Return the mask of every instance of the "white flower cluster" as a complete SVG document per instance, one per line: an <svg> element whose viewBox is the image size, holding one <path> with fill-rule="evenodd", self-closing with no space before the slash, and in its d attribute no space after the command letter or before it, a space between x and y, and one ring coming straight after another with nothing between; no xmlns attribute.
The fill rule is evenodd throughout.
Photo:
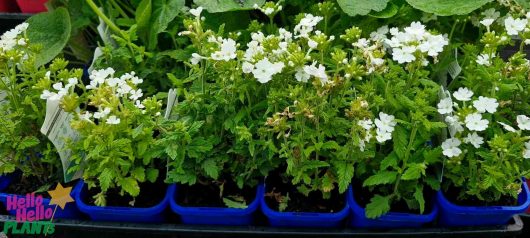
<svg viewBox="0 0 530 238"><path fill-rule="evenodd" d="M439 113L445 116L445 121L449 128L450 134L452 138L445 140L442 144L443 154L448 157L457 157L463 152L459 147L462 142L469 144L478 149L484 142L484 138L480 136L477 132L484 132L489 126L491 122L483 118L484 113L494 114L497 110L499 104L496 99L480 96L475 100L471 102L472 107L466 108L466 102L470 102L474 93L467 88L459 88L452 96L458 101L462 103L462 108L457 102L453 102L451 96L441 99L437 106ZM524 115L519 115L517 118L518 127L522 130L530 130L530 118ZM498 122L508 131L515 132L514 128L502 122ZM464 109L468 114L462 115L458 109ZM474 108L474 112L469 113L469 108ZM465 137L462 135L466 131L466 127L468 131Z"/></svg>
<svg viewBox="0 0 530 238"><path fill-rule="evenodd" d="M264 5L266 6L261 7L257 4L254 4L253 6L254 8L259 10L268 16L271 16L279 12L283 9L282 5L279 4L282 2L278 2L276 3L268 3Z"/></svg>
<svg viewBox="0 0 530 238"><path fill-rule="evenodd" d="M514 36L518 35L522 31L526 32L530 31L530 29L528 25L530 17L530 12L528 13L527 13L525 18L514 18L510 15L507 16L504 20L504 24L506 31L508 35ZM525 42L525 43L529 44L526 42Z"/></svg>
<svg viewBox="0 0 530 238"><path fill-rule="evenodd" d="M13 49L16 46L24 46L27 44L27 40L25 36L25 33L29 25L28 23L21 23L14 28L6 32L1 36L0 37L0 53L2 52L6 52Z"/></svg>
<svg viewBox="0 0 530 238"><path fill-rule="evenodd" d="M419 22L413 22L409 27L405 27L403 31L400 31L396 28L391 28L389 31L392 36L390 39L385 39L385 44L392 49L392 55L394 60L401 64L404 63L409 63L420 59L424 65L428 64L425 54L434 58L436 58L443 50L444 46L448 45L448 40L442 35L435 35L426 30L424 25Z"/></svg>
<svg viewBox="0 0 530 238"><path fill-rule="evenodd" d="M61 82L56 83L52 85L53 89L57 90L57 92L52 92L48 90L44 90L40 96L41 99L55 101L59 100L66 95L72 90L74 89L78 82L78 78L69 78L67 84L63 86L63 83ZM45 76L48 80L50 77L50 71L48 71Z"/></svg>
<svg viewBox="0 0 530 238"><path fill-rule="evenodd" d="M384 26L379 28L375 31L370 34L370 39L361 38L356 42L352 43L353 46L358 48L361 50L363 57L366 61L367 71L368 74L375 72L378 69L382 67L385 61L381 56L383 56L382 54L378 57L375 56L375 52L379 52L384 53L383 47L383 43L386 39L386 35L388 34L389 30L388 26Z"/></svg>
<svg viewBox="0 0 530 238"><path fill-rule="evenodd" d="M392 139L392 133L397 123L394 116L381 112L379 114L379 118L377 118L373 121L369 119L360 120L357 124L362 127L365 131L365 137L360 142L359 146L361 151L364 151L365 147L365 143L368 143L373 138L374 128L375 126L375 137L378 142L382 143Z"/></svg>

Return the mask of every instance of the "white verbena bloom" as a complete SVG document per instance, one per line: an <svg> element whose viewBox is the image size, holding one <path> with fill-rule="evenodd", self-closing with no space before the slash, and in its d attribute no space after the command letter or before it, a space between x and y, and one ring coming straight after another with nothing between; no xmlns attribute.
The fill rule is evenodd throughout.
<svg viewBox="0 0 530 238"><path fill-rule="evenodd" d="M445 122L447 123L450 135L452 136L450 137L454 137L457 133L465 131L464 130L463 123L461 122L457 116L448 116L445 118Z"/></svg>
<svg viewBox="0 0 530 238"><path fill-rule="evenodd" d="M220 47L220 51L217 51L211 54L211 58L215 60L222 61L220 60L228 61L237 57L236 53L237 49L236 46L236 42L232 39L223 39Z"/></svg>
<svg viewBox="0 0 530 238"><path fill-rule="evenodd" d="M198 18L200 18L201 13L203 10L203 8L202 7L198 7L194 9L190 9L189 12L194 16Z"/></svg>
<svg viewBox="0 0 530 238"><path fill-rule="evenodd" d="M87 111L84 113L79 115L79 117L80 119L90 121L90 120L92 116L93 115L89 112Z"/></svg>
<svg viewBox="0 0 530 238"><path fill-rule="evenodd" d="M382 143L386 141L391 140L392 136L391 137L391 132L389 132L381 130L378 128L376 131L376 140L380 143Z"/></svg>
<svg viewBox="0 0 530 238"><path fill-rule="evenodd" d="M386 39L386 35L389 33L389 29L388 25L386 25L379 28L375 31L371 33L370 34L370 38L375 41L382 41Z"/></svg>
<svg viewBox="0 0 530 238"><path fill-rule="evenodd" d="M119 124L121 120L115 116L113 115L111 116L109 116L106 121L106 124L114 125Z"/></svg>
<svg viewBox="0 0 530 238"><path fill-rule="evenodd" d="M449 114L453 112L453 103L451 99L452 98L445 98L441 100L440 101L437 105L438 109L438 112L443 115L445 114Z"/></svg>
<svg viewBox="0 0 530 238"><path fill-rule="evenodd" d="M392 52L393 60L394 60L401 64L404 63L409 63L415 60L417 58L412 54L415 53L416 49L414 46L406 46L402 48L394 48Z"/></svg>
<svg viewBox="0 0 530 238"><path fill-rule="evenodd" d="M530 130L530 118L528 116L524 115L518 115L516 119L518 124L518 127L522 130Z"/></svg>
<svg viewBox="0 0 530 238"><path fill-rule="evenodd" d="M197 53L192 53L190 61L192 65L196 65L202 60L206 58L202 56Z"/></svg>
<svg viewBox="0 0 530 238"><path fill-rule="evenodd" d="M308 82L309 79L311 75L307 73L304 69L305 68L298 68L295 74L295 77L297 81L302 82Z"/></svg>
<svg viewBox="0 0 530 238"><path fill-rule="evenodd" d="M483 131L487 129L489 122L488 120L484 119L482 119L482 115L479 113L472 113L474 114L467 115L465 119L466 126L469 130L474 131Z"/></svg>
<svg viewBox="0 0 530 238"><path fill-rule="evenodd" d="M478 100L476 100L473 102L473 106L481 113L489 112L490 113L494 113L496 112L499 105L499 104L496 99L487 97L479 96Z"/></svg>
<svg viewBox="0 0 530 238"><path fill-rule="evenodd" d="M254 65L248 62L243 62L242 67L243 74L244 73L251 73L254 68Z"/></svg>
<svg viewBox="0 0 530 238"><path fill-rule="evenodd" d="M516 132L515 128L514 128L511 126L505 123L498 121L496 122L503 126L504 129L510 132Z"/></svg>
<svg viewBox="0 0 530 238"><path fill-rule="evenodd" d="M483 54L479 54L481 55L477 56L476 63L480 65L490 66L491 65L491 61L495 56L496 55Z"/></svg>
<svg viewBox="0 0 530 238"><path fill-rule="evenodd" d="M454 157L459 156L462 152L462 150L458 147L461 145L461 141L459 139L455 138L448 138L450 139L446 139L442 144L443 154L448 157Z"/></svg>
<svg viewBox="0 0 530 238"><path fill-rule="evenodd" d="M261 83L266 83L271 80L273 75L281 72L284 66L284 63L282 62L271 63L268 58L264 58L256 63L255 67L252 71L253 74L256 79Z"/></svg>
<svg viewBox="0 0 530 238"><path fill-rule="evenodd" d="M495 20L499 18L500 16L500 12L496 11L496 9L494 8L490 8L481 13L481 15L482 15L486 18L493 19Z"/></svg>
<svg viewBox="0 0 530 238"><path fill-rule="evenodd" d="M473 133L468 134L466 138L464 138L464 142L472 145L476 148L478 149L484 142L483 138L476 133L477 132L473 132Z"/></svg>
<svg viewBox="0 0 530 238"><path fill-rule="evenodd" d="M380 112L379 114L379 118L375 119L374 122L377 128L382 131L385 132L389 132L389 133L393 132L395 127L397 123L395 120L395 117L392 115L387 114L383 112Z"/></svg>
<svg viewBox="0 0 530 238"><path fill-rule="evenodd" d="M130 93L129 99L136 101L137 100L143 96L142 90L140 89L136 89L138 90L131 90Z"/></svg>
<svg viewBox="0 0 530 238"><path fill-rule="evenodd" d="M311 49L315 49L318 45L319 44L315 41L311 39L308 40L308 45Z"/></svg>
<svg viewBox="0 0 530 238"><path fill-rule="evenodd" d="M489 28L495 20L496 19L489 18L488 18L481 20L480 23L488 28L489 31Z"/></svg>
<svg viewBox="0 0 530 238"><path fill-rule="evenodd" d="M359 123L356 123L364 129L368 131L372 129L374 125L373 124L372 120L368 119L364 119L357 122Z"/></svg>
<svg viewBox="0 0 530 238"><path fill-rule="evenodd" d="M294 37L299 38L301 38L299 37L305 38L309 37L309 33L311 33L316 25L322 20L323 20L323 17L319 16L314 16L311 14L305 14L304 18L302 18L300 22L294 27L294 32L296 36Z"/></svg>
<svg viewBox="0 0 530 238"><path fill-rule="evenodd" d="M135 107L137 107L139 109L144 109L145 107L141 102L140 100L136 100L135 103Z"/></svg>
<svg viewBox="0 0 530 238"><path fill-rule="evenodd" d="M470 101L474 93L472 91L465 87L463 89L462 87L457 90L457 91L453 93L454 98L460 101Z"/></svg>
<svg viewBox="0 0 530 238"><path fill-rule="evenodd" d="M325 66L324 66L321 64L320 63L318 67L316 67L316 62L313 62L312 64L308 66L304 66L304 72L320 80L321 84L323 85L327 83L328 83L328 77L325 71Z"/></svg>
<svg viewBox="0 0 530 238"><path fill-rule="evenodd" d="M110 115L111 109L109 108L105 108L102 112L101 109L97 112L95 112L93 116L94 116L95 119L100 119L106 117L109 113Z"/></svg>
<svg viewBox="0 0 530 238"><path fill-rule="evenodd" d="M504 20L504 24L508 35L518 35L519 32L523 31L526 27L528 23L528 19L524 18L520 19L515 19L510 15Z"/></svg>

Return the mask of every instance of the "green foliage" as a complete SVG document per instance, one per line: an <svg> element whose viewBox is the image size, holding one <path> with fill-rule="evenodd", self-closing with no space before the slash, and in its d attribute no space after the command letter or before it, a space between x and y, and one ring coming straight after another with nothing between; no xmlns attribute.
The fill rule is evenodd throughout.
<svg viewBox="0 0 530 238"><path fill-rule="evenodd" d="M366 15L370 13L372 11L378 12L384 10L387 6L389 0L337 0L337 2L344 12L351 16L362 15Z"/></svg>
<svg viewBox="0 0 530 238"><path fill-rule="evenodd" d="M413 7L428 13L433 13L437 15L442 16L461 15L468 14L473 11L479 8L488 3L494 0L405 0Z"/></svg>
<svg viewBox="0 0 530 238"><path fill-rule="evenodd" d="M210 13L223 12L239 10L245 10L254 9L254 5L262 6L265 2L265 0L223 0L212 1L208 0L194 0L195 4L202 7Z"/></svg>

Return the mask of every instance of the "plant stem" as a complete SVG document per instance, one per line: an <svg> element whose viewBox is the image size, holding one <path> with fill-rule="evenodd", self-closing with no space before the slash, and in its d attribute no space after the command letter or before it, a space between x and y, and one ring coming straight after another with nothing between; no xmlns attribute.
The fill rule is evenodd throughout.
<svg viewBox="0 0 530 238"><path fill-rule="evenodd" d="M86 0L86 2L97 15L107 24L109 28L117 33L124 38L126 38L126 37L122 30L118 27L103 13L93 1L94 0Z"/></svg>

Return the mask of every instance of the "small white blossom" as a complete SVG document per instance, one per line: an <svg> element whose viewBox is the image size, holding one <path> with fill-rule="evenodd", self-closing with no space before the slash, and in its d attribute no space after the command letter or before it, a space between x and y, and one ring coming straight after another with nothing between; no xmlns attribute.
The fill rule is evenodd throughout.
<svg viewBox="0 0 530 238"><path fill-rule="evenodd" d="M200 18L201 13L203 10L203 8L202 7L198 7L194 9L190 9L189 12L194 16L198 18Z"/></svg>
<svg viewBox="0 0 530 238"><path fill-rule="evenodd" d="M87 111L84 113L79 115L79 118L83 120L90 121L90 120L92 116L93 115L89 112Z"/></svg>
<svg viewBox="0 0 530 238"><path fill-rule="evenodd" d="M363 120L359 120L357 124L363 128L368 131L372 129L374 125L373 126L373 122L369 119L365 119Z"/></svg>
<svg viewBox="0 0 530 238"><path fill-rule="evenodd" d="M523 31L526 27L528 23L528 19L525 18L521 19L515 19L511 16L509 16L504 20L504 24L508 35L518 35L519 32Z"/></svg>
<svg viewBox="0 0 530 238"><path fill-rule="evenodd" d="M495 56L496 55L482 54L478 56L477 57L476 63L480 65L490 66L491 65L491 61Z"/></svg>
<svg viewBox="0 0 530 238"><path fill-rule="evenodd" d="M495 20L496 19L487 18L485 20L484 18L481 22L480 20L480 23L485 26L489 29L489 28Z"/></svg>
<svg viewBox="0 0 530 238"><path fill-rule="evenodd" d="M518 115L516 121L517 119L518 127L522 130L530 130L530 118L524 115Z"/></svg>
<svg viewBox="0 0 530 238"><path fill-rule="evenodd" d="M462 152L462 150L458 147L461 145L461 141L459 139L455 138L451 138L446 140L442 143L443 154L448 157L454 157L459 156Z"/></svg>
<svg viewBox="0 0 530 238"><path fill-rule="evenodd" d="M315 41L311 39L308 40L308 45L311 49L315 49L318 45L319 44Z"/></svg>
<svg viewBox="0 0 530 238"><path fill-rule="evenodd" d="M481 13L481 15L482 15L486 18L493 19L495 20L499 18L500 16L500 12L496 11L496 9L494 8L490 8Z"/></svg>
<svg viewBox="0 0 530 238"><path fill-rule="evenodd" d="M416 50L417 49L413 46L406 46L402 48L394 48L392 52L393 60L394 60L401 64L404 63L409 63L415 60L416 58L413 54Z"/></svg>
<svg viewBox="0 0 530 238"><path fill-rule="evenodd" d="M261 83L266 83L271 80L273 75L281 72L284 66L283 62L272 63L266 58L259 61L255 64L255 68L251 71L256 79Z"/></svg>
<svg viewBox="0 0 530 238"><path fill-rule="evenodd" d="M505 123L498 121L496 122L503 126L504 129L510 132L516 132L516 130L511 126Z"/></svg>
<svg viewBox="0 0 530 238"><path fill-rule="evenodd" d="M243 74L244 73L251 73L254 68L254 65L248 62L243 62L242 67Z"/></svg>
<svg viewBox="0 0 530 238"><path fill-rule="evenodd" d="M140 89L136 89L138 90L131 90L130 93L129 99L136 101L137 100L143 96L142 90Z"/></svg>
<svg viewBox="0 0 530 238"><path fill-rule="evenodd" d="M304 72L308 74L315 77L315 78L319 79L322 85L328 83L328 77L325 71L325 66L324 66L321 64L320 63L318 67L316 67L316 62L312 62L314 63L308 66L304 66Z"/></svg>
<svg viewBox="0 0 530 238"><path fill-rule="evenodd" d="M115 125L120 123L120 119L113 115L111 116L109 116L106 121L106 124Z"/></svg>
<svg viewBox="0 0 530 238"><path fill-rule="evenodd" d="M296 80L300 82L304 82L304 83L308 81L311 76L311 75L307 73L304 69L305 68L298 68L295 75Z"/></svg>
<svg viewBox="0 0 530 238"><path fill-rule="evenodd" d="M383 131L379 129L377 129L376 132L376 139L379 143L383 143L384 142L392 139L391 134L390 132Z"/></svg>
<svg viewBox="0 0 530 238"><path fill-rule="evenodd" d="M237 49L236 46L236 42L232 39L223 39L220 47L220 51L217 51L211 54L212 59L220 61L222 60L227 61L228 61L237 57L236 53Z"/></svg>
<svg viewBox="0 0 530 238"><path fill-rule="evenodd" d="M457 90L457 91L453 93L454 98L460 101L470 101L472 96L473 96L473 92L467 88L464 87L463 89L462 87Z"/></svg>
<svg viewBox="0 0 530 238"><path fill-rule="evenodd" d="M102 112L101 110L99 111L94 113L94 115L93 115L95 119L100 119L106 117L109 113L110 115L111 109L109 108L105 108Z"/></svg>
<svg viewBox="0 0 530 238"><path fill-rule="evenodd" d="M382 41L386 39L386 35L389 33L389 29L387 25L386 25L379 28L375 31L371 33L370 34L370 38L375 41Z"/></svg>
<svg viewBox="0 0 530 238"><path fill-rule="evenodd" d="M446 124L447 122L448 127L451 137L454 137L457 133L465 131L464 130L463 123L459 121L458 117L456 116L447 116L445 119Z"/></svg>
<svg viewBox="0 0 530 238"><path fill-rule="evenodd" d="M144 109L145 107L141 102L140 100L136 100L135 103L135 107L137 107L139 109Z"/></svg>
<svg viewBox="0 0 530 238"><path fill-rule="evenodd" d="M476 148L478 149L484 142L483 138L480 136L475 132L469 134L468 135L464 140L465 143L468 143L472 145Z"/></svg>
<svg viewBox="0 0 530 238"><path fill-rule="evenodd" d="M449 114L453 112L453 104L451 98L445 98L441 100L440 101L437 105L438 109L438 112L443 115L445 114Z"/></svg>
<svg viewBox="0 0 530 238"><path fill-rule="evenodd" d="M196 53L192 53L190 61L192 65L196 65L203 59L204 59L206 58Z"/></svg>
<svg viewBox="0 0 530 238"><path fill-rule="evenodd" d="M473 102L473 106L481 113L489 112L490 113L494 113L496 112L499 105L499 104L496 99L492 98L482 97L484 96L479 96L479 99Z"/></svg>
<svg viewBox="0 0 530 238"><path fill-rule="evenodd" d="M379 114L379 118L375 119L374 122L376 126L378 129L384 132L388 132L390 133L394 131L394 127L396 126L397 122L396 123L395 118L393 115L389 115L385 113L381 112Z"/></svg>
<svg viewBox="0 0 530 238"><path fill-rule="evenodd" d="M465 119L466 126L469 130L474 131L484 131L488 127L489 121L484 119L482 119L482 115L478 113L472 113L474 114L467 115Z"/></svg>
<svg viewBox="0 0 530 238"><path fill-rule="evenodd" d="M323 20L323 17L318 16L314 16L311 14L305 14L304 18L302 18L300 22L294 27L294 32L296 36L296 38L301 38L299 37L305 38L309 37L309 33L311 33L316 25L322 20Z"/></svg>

